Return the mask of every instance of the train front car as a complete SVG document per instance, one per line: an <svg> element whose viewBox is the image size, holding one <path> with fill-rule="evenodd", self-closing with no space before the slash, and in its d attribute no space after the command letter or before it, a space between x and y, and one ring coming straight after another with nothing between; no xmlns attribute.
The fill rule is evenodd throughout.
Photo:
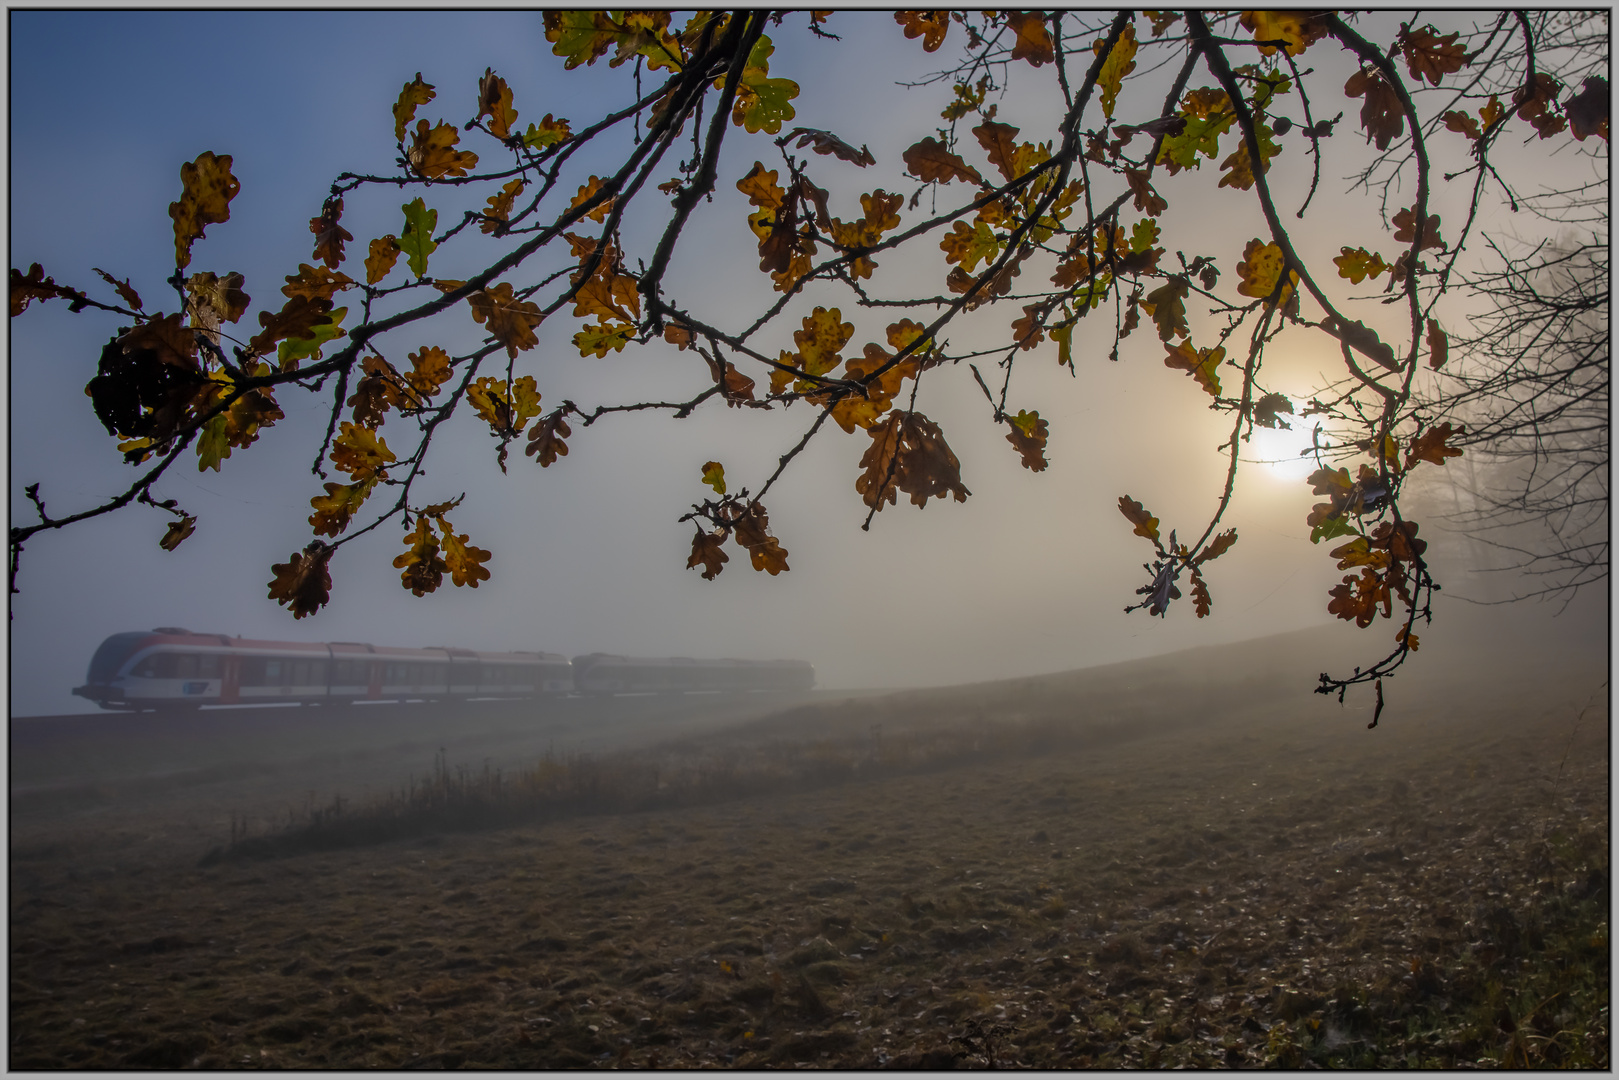
<svg viewBox="0 0 1619 1080"><path fill-rule="evenodd" d="M219 634L197 634L178 627L161 627L152 631L114 634L102 643L91 660L85 685L74 688L72 693L114 711L143 711L164 708L193 708L235 699L236 670L234 640Z"/></svg>

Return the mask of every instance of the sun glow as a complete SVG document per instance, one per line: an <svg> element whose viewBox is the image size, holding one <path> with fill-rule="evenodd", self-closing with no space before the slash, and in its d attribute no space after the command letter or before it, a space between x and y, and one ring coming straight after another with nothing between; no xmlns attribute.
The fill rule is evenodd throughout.
<svg viewBox="0 0 1619 1080"><path fill-rule="evenodd" d="M1308 454L1311 444L1311 431L1301 423L1295 423L1291 430L1254 427L1251 439L1243 446L1239 459L1246 463L1261 465L1268 474L1277 479L1287 481L1303 480L1318 467L1313 456Z"/></svg>

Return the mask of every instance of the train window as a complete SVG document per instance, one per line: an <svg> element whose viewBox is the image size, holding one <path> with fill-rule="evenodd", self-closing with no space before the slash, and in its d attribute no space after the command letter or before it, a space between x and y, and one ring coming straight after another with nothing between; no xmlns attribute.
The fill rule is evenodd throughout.
<svg viewBox="0 0 1619 1080"><path fill-rule="evenodd" d="M263 677L260 684L267 685L279 684L282 680L285 669L285 662L280 660L264 660L263 665Z"/></svg>

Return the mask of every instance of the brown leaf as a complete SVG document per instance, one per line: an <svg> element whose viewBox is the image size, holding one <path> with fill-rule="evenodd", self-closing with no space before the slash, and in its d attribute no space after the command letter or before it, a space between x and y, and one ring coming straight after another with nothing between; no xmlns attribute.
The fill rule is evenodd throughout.
<svg viewBox="0 0 1619 1080"><path fill-rule="evenodd" d="M1344 92L1347 97L1364 97L1361 113L1361 121L1369 142L1374 142L1379 150L1386 150L1393 139L1399 137L1404 132L1405 114L1397 92L1376 68L1366 68L1359 71L1346 82Z"/></svg>
<svg viewBox="0 0 1619 1080"><path fill-rule="evenodd" d="M335 550L317 539L308 544L302 554L294 552L288 562L271 566L274 576L268 585L270 598L289 608L296 620L313 614L328 602L331 585L328 563Z"/></svg>
<svg viewBox="0 0 1619 1080"><path fill-rule="evenodd" d="M288 300L279 312L260 311L258 319L262 329L248 344L249 353L264 354L274 348L279 341L304 339L312 336L314 326L330 324L332 308L330 300L313 300L302 295Z"/></svg>
<svg viewBox="0 0 1619 1080"><path fill-rule="evenodd" d="M1427 322L1427 342L1429 349L1429 367L1435 370L1442 368L1448 357L1448 338L1445 332L1436 321L1430 318Z"/></svg>
<svg viewBox="0 0 1619 1080"><path fill-rule="evenodd" d="M1464 434L1465 426L1458 426L1453 429L1451 423L1447 421L1429 429L1413 439L1406 458L1405 467L1409 470L1417 461L1427 461L1437 465L1443 465L1447 459L1462 456L1463 450L1446 445L1448 439L1455 435Z"/></svg>
<svg viewBox="0 0 1619 1080"><path fill-rule="evenodd" d="M1190 571L1191 593L1196 617L1201 619L1209 615L1211 611L1212 603L1204 580L1195 565Z"/></svg>
<svg viewBox="0 0 1619 1080"><path fill-rule="evenodd" d="M947 493L963 503L971 492L961 483L959 462L946 443L938 426L919 413L898 412L867 430L873 441L859 463L864 471L855 484L867 506L880 509L883 501L893 504L897 501L896 491L906 492L915 506L924 507L929 498L943 499Z"/></svg>
<svg viewBox="0 0 1619 1080"><path fill-rule="evenodd" d="M339 222L343 209L343 199L339 197L327 197L320 216L310 220L309 229L316 237L313 257L322 261L330 268L336 268L344 259L344 244L354 238Z"/></svg>
<svg viewBox="0 0 1619 1080"><path fill-rule="evenodd" d="M1390 371L1399 371L1400 364L1391 346L1381 341L1375 330L1358 321L1352 322L1340 322L1329 318L1321 324L1324 329L1354 349Z"/></svg>
<svg viewBox="0 0 1619 1080"><path fill-rule="evenodd" d="M902 153L902 158L909 172L925 182L948 182L956 178L974 183L982 183L982 177L975 168L969 167L960 156L947 150L944 145L931 137L926 137Z"/></svg>
<svg viewBox="0 0 1619 1080"><path fill-rule="evenodd" d="M1420 81L1424 79L1436 87L1444 75L1460 71L1466 64L1466 48L1458 43L1459 33L1452 33L1441 37L1437 29L1430 24L1420 29L1402 31L1397 44L1406 59L1410 76Z"/></svg>
<svg viewBox="0 0 1619 1080"><path fill-rule="evenodd" d="M300 263L298 274L285 278L287 283L281 291L288 298L301 297L329 301L337 291L354 287L356 283L344 273Z"/></svg>
<svg viewBox="0 0 1619 1080"><path fill-rule="evenodd" d="M131 286L128 280L120 281L101 268L95 266L94 271L115 288L121 298L135 310L140 310L144 307L138 294Z"/></svg>
<svg viewBox="0 0 1619 1080"><path fill-rule="evenodd" d="M783 142L797 138L796 148L802 149L809 145L818 155L832 155L863 168L875 164L875 160L865 145L858 151L831 132L812 128L800 127L794 129L785 136Z"/></svg>
<svg viewBox="0 0 1619 1080"><path fill-rule="evenodd" d="M1141 536L1152 541L1156 544L1159 539L1159 519L1153 516L1138 502L1126 495L1120 497L1118 505L1121 512L1135 527L1133 531L1135 535Z"/></svg>
<svg viewBox="0 0 1619 1080"><path fill-rule="evenodd" d="M1414 208L1406 208L1396 213L1392 221L1396 227L1395 240L1404 243L1412 243L1415 239L1415 215ZM1431 248L1442 249L1446 246L1440 235L1440 217L1436 214L1427 216L1424 228L1421 248L1425 250Z"/></svg>
<svg viewBox="0 0 1619 1080"><path fill-rule="evenodd" d="M525 449L526 456L536 456L541 467L547 467L560 456L568 456L568 447L563 440L572 434L565 418L568 409L566 405L538 420L529 430L529 441Z"/></svg>
<svg viewBox="0 0 1619 1080"><path fill-rule="evenodd" d="M1146 172L1126 167L1124 171L1128 184L1134 196L1134 205L1137 210L1152 216L1159 216L1168 206L1167 201L1160 197L1151 184Z"/></svg>
<svg viewBox="0 0 1619 1080"><path fill-rule="evenodd" d="M1562 87L1557 79L1545 72L1537 72L1533 83L1518 89L1512 96L1517 115L1533 125L1541 139L1548 138L1562 131L1566 123L1564 117L1551 110Z"/></svg>
<svg viewBox="0 0 1619 1080"><path fill-rule="evenodd" d="M1235 544L1238 538L1236 530L1232 529L1216 535L1202 551L1194 559L1194 565L1199 565L1216 559Z"/></svg>
<svg viewBox="0 0 1619 1080"><path fill-rule="evenodd" d="M729 557L721 546L729 534L722 529L709 532L699 528L693 540L691 553L686 568L693 568L699 565L705 566L702 576L705 580L713 580L722 570Z"/></svg>
<svg viewBox="0 0 1619 1080"><path fill-rule="evenodd" d="M1021 454L1023 466L1033 472L1045 471L1048 464L1044 455L1048 434L1048 422L1040 418L1037 412L1020 411L1017 415L1005 418L1011 429L1005 438Z"/></svg>
<svg viewBox="0 0 1619 1080"><path fill-rule="evenodd" d="M170 523L163 537L160 541L160 545L164 550L173 551L195 531L196 518L188 514L183 514L180 520Z"/></svg>
<svg viewBox="0 0 1619 1080"><path fill-rule="evenodd" d="M23 312L31 301L37 299L41 301L59 297L69 299L83 299L83 294L70 288L56 285L53 279L44 276L41 264L33 263L26 277L13 267L10 272L10 294L11 316L15 317Z"/></svg>
<svg viewBox="0 0 1619 1080"><path fill-rule="evenodd" d="M778 540L769 534L768 513L761 503L749 503L733 522L733 529L737 543L749 552L751 562L755 570L764 571L774 576L789 569L786 562L787 550L780 547Z"/></svg>
<svg viewBox="0 0 1619 1080"><path fill-rule="evenodd" d="M1016 178L1017 150L1016 136L1021 130L1017 127L989 120L971 130L987 153L991 164L997 168L1006 180L1010 181Z"/></svg>
<svg viewBox="0 0 1619 1080"><path fill-rule="evenodd" d="M1609 129L1611 102L1608 81L1600 77L1592 76L1584 79L1581 92L1563 102L1563 109L1569 123L1571 132L1579 142L1590 136L1599 134L1606 142L1609 138Z"/></svg>
<svg viewBox="0 0 1619 1080"><path fill-rule="evenodd" d="M353 407L353 420L365 427L375 428L383 423L385 414L390 407L403 409L411 404L402 388L403 380L398 372L381 356L369 355L362 359L363 376L356 385L354 393L346 403Z"/></svg>
<svg viewBox="0 0 1619 1080"><path fill-rule="evenodd" d="M539 344L533 331L545 318L536 304L515 299L511 284L498 283L467 298L474 318L480 324L486 324L492 336L507 349L509 358L515 359L519 350L529 350Z"/></svg>

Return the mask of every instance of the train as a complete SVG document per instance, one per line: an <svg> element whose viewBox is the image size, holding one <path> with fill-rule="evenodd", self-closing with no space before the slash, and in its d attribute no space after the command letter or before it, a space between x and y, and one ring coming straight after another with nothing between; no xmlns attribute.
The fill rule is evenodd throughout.
<svg viewBox="0 0 1619 1080"><path fill-rule="evenodd" d="M532 651L484 652L448 647L394 648L355 642L303 643L245 639L172 627L112 634L94 652L85 683L71 692L114 711L194 710L206 705L333 704L409 699L534 698L563 695L664 694L707 692L808 691L815 686L814 666L802 661L699 660L688 658L636 658L600 653L577 656Z"/></svg>

